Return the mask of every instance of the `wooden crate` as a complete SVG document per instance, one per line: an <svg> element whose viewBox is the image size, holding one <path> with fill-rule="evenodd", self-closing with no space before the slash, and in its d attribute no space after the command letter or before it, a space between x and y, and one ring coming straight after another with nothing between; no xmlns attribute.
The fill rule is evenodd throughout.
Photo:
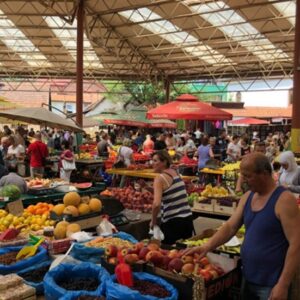
<svg viewBox="0 0 300 300"><path fill-rule="evenodd" d="M214 212L214 209L216 200L214 199L203 198L199 198L196 202L195 200L193 206L194 210L205 211L210 212ZM207 203L208 200L210 200L210 203Z"/></svg>
<svg viewBox="0 0 300 300"><path fill-rule="evenodd" d="M220 204L220 200L216 200L215 203L214 208L214 212L218 213L227 214L225 215L230 215L236 210L238 202L236 201L238 200L232 200L230 206Z"/></svg>

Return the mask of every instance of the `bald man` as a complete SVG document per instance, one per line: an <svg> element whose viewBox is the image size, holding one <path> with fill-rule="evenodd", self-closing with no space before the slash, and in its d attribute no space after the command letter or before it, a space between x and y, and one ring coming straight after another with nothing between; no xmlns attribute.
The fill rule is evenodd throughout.
<svg viewBox="0 0 300 300"><path fill-rule="evenodd" d="M32 178L37 177L43 177L44 174L45 160L48 155L48 150L47 145L43 143L41 139L42 139L41 133L36 133L35 136L35 141L29 145L28 150L27 148L27 153L30 157L30 173Z"/></svg>
<svg viewBox="0 0 300 300"><path fill-rule="evenodd" d="M300 262L300 237L299 233L300 223L300 214L294 195L283 187L276 185L272 177L272 169L267 157L261 153L251 153L243 158L241 165L241 172L244 179L251 189L243 195L235 212L230 218L212 238L206 244L185 251L183 255L187 255L197 252L202 256L206 255L210 251L225 243L233 237L241 226L245 224L246 229L245 238L241 250L243 276L242 297L243 300L251 300L255 299L264 300L283 300L288 299L288 293L291 282Z"/></svg>

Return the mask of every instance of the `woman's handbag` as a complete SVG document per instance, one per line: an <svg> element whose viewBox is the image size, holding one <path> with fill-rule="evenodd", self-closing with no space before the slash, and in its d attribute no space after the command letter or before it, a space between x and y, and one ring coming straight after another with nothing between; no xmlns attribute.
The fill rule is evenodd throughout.
<svg viewBox="0 0 300 300"><path fill-rule="evenodd" d="M62 166L65 171L71 171L76 169L76 165L74 160L70 161L68 161L64 159L62 159Z"/></svg>

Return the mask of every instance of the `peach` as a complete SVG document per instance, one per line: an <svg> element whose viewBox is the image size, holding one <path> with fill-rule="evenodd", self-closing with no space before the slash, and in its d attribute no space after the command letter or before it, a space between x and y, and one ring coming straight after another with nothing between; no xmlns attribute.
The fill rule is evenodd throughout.
<svg viewBox="0 0 300 300"><path fill-rule="evenodd" d="M147 246L150 251L157 250L159 249L159 245L155 243L149 243Z"/></svg>
<svg viewBox="0 0 300 300"><path fill-rule="evenodd" d="M178 250L177 249L173 249L169 251L168 256L171 258L177 258L178 256Z"/></svg>
<svg viewBox="0 0 300 300"><path fill-rule="evenodd" d="M151 250L153 251L150 251L146 254L145 259L147 261L151 261L151 259L153 256L157 256L161 257L162 255L159 251L155 250Z"/></svg>
<svg viewBox="0 0 300 300"><path fill-rule="evenodd" d="M138 254L126 254L124 258L126 263L131 264L132 264L136 263L139 259L137 255Z"/></svg>
<svg viewBox="0 0 300 300"><path fill-rule="evenodd" d="M193 273L195 268L195 265L192 263L187 263L183 265L181 269L181 272L186 275L189 275Z"/></svg>
<svg viewBox="0 0 300 300"><path fill-rule="evenodd" d="M168 266L171 260L172 260L168 255L167 257L166 255L162 257L161 268L167 270L168 268Z"/></svg>
<svg viewBox="0 0 300 300"><path fill-rule="evenodd" d="M184 264L191 263L195 262L194 261L194 258L193 257L188 255L189 256L182 256L181 259L182 260Z"/></svg>

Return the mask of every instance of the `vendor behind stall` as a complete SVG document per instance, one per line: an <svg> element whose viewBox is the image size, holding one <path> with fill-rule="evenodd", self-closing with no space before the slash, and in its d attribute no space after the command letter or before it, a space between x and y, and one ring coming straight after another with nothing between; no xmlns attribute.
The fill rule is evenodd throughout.
<svg viewBox="0 0 300 300"><path fill-rule="evenodd" d="M26 181L22 177L17 174L17 164L13 165L14 164L10 164L8 167L9 174L4 176L0 179L0 187L2 187L10 184L18 186L22 194L26 193L27 191L27 186Z"/></svg>
<svg viewBox="0 0 300 300"><path fill-rule="evenodd" d="M154 171L159 173L154 180L154 201L152 207L152 220L150 224L151 228L157 224L157 217L160 211L161 213L161 230L163 231L165 238L162 243L169 244L173 244L179 239L185 239L191 237L194 231L193 224L192 213L187 200L187 193L185 184L175 169L170 168L172 161L167 151L161 150L153 153L153 165Z"/></svg>

